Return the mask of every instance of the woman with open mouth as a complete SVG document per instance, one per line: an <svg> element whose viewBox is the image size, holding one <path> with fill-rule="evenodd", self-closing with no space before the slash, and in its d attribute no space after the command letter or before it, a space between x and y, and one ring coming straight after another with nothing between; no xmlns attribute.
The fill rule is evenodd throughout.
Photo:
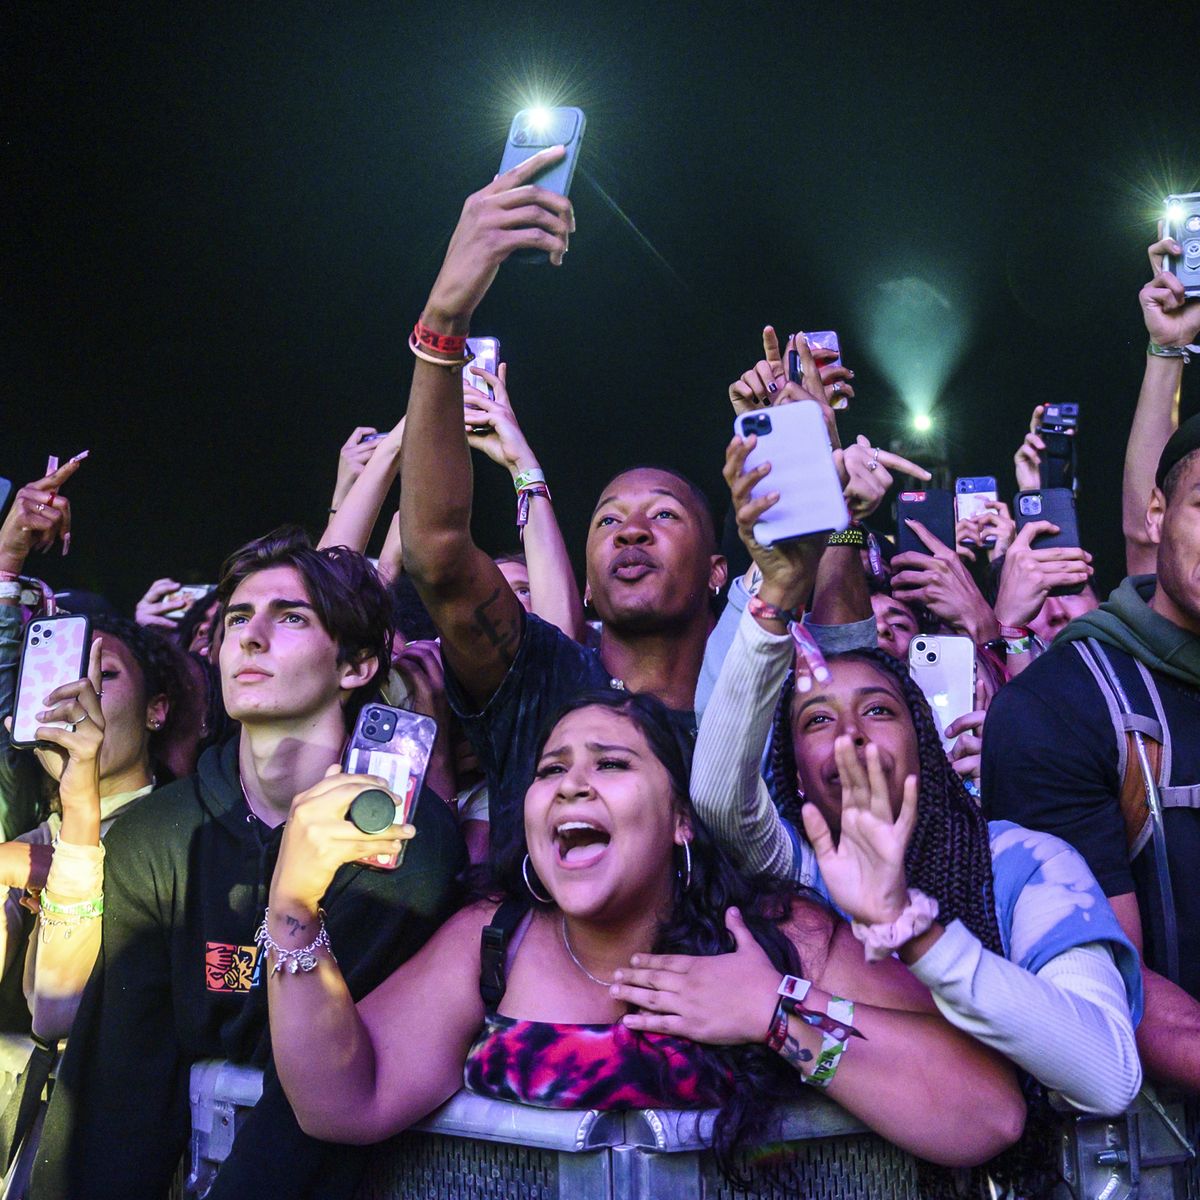
<svg viewBox="0 0 1200 1200"><path fill-rule="evenodd" d="M887 1138L922 1156L947 1165L978 1164L1018 1138L1025 1108L1012 1071L1000 1056L946 1023L921 985L896 961L867 965L846 922L792 884L749 879L736 871L692 809L688 798L689 742L676 733L660 703L646 696L606 691L575 700L541 740L536 777L525 798L525 844L501 873L493 893L466 906L383 984L355 1007L339 974L319 906L339 867L411 834L411 829L361 836L344 815L366 778L333 774L296 800L284 837L265 921L272 1039L277 1070L304 1130L326 1140L367 1143L385 1139L425 1116L464 1085L489 1096L541 1106L571 1108L721 1108L715 1136L718 1157L726 1167L740 1138L758 1128L774 1104L816 1085Z"/></svg>

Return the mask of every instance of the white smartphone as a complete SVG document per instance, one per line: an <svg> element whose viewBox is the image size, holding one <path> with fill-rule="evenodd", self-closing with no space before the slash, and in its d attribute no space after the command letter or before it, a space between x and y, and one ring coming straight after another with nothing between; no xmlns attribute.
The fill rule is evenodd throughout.
<svg viewBox="0 0 1200 1200"><path fill-rule="evenodd" d="M743 439L755 434L758 443L747 457L744 468L747 472L768 461L772 471L751 490L755 498L779 491L780 499L754 526L754 537L762 546L810 534L844 529L850 523L833 457L829 438L820 407L810 399L765 410L740 414L735 421L735 433Z"/></svg>
<svg viewBox="0 0 1200 1200"><path fill-rule="evenodd" d="M975 646L970 638L961 636L936 636L919 634L910 641L908 662L910 674L928 700L943 746L948 749L954 739L946 739L945 730L960 717L975 710L976 669Z"/></svg>
<svg viewBox="0 0 1200 1200"><path fill-rule="evenodd" d="M35 732L42 723L36 715L46 708L45 698L57 688L80 679L86 674L91 644L89 617L82 614L64 614L59 616L35 618L26 627L22 651L11 735L12 746L23 749L39 746ZM60 722L55 722L56 727L66 727Z"/></svg>

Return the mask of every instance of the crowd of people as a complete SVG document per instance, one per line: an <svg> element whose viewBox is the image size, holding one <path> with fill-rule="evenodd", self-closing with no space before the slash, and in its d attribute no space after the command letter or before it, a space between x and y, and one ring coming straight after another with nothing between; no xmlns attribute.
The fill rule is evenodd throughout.
<svg viewBox="0 0 1200 1200"><path fill-rule="evenodd" d="M1181 375L1200 330L1200 308L1163 264L1179 247L1159 235L1140 300L1150 345L1129 438L1123 487L1128 578L1101 603L1085 548L1037 543L1052 523L1017 524L1002 500L958 524L953 546L913 522L922 551L899 552L884 531L898 478L930 479L923 466L847 433L854 372L805 340L763 330L763 356L728 387L735 414L812 401L823 413L850 526L763 545L755 526L778 501L767 464L747 468L756 438L733 437L725 456L729 519L720 522L697 486L668 465L623 465L602 490L589 523L582 595L556 520L549 482L510 404L505 368L464 370L472 315L507 257L534 249L560 265L575 226L570 201L534 182L561 147L506 172L468 199L413 335L408 408L393 430L356 428L342 449L327 522L316 543L298 526L272 531L229 554L215 587L185 606L175 579L156 579L128 620L97 596L61 595L58 609L92 614L87 674L43 697L37 749L0 745L5 1028L32 1032L48 1072L63 1038L28 1195L47 1198L164 1197L188 1142L190 1065L214 1057L264 1068L264 1096L247 1115L208 1195L353 1197L370 1146L418 1122L459 1090L541 1107L718 1109L713 1148L728 1173L778 1109L815 1087L919 1161L924 1193L1045 1195L1056 1179L1054 1092L1079 1113L1120 1114L1145 1084L1188 1095L1200 1087L1200 712L1200 418L1179 424ZM71 538L71 477L88 466L81 456L21 487L0 527L0 713L12 714L25 625L56 602L30 575L34 553ZM342 770L344 746L363 707L384 702L434 718L438 732L411 820L370 834L346 817L356 797L389 781ZM976 707L942 731L906 662L919 634L969 637L976 653ZM473 449L511 473L521 551L492 556L471 538ZM1017 488L1039 486L1041 409L1015 456ZM378 560L364 554L397 479L402 485Z"/></svg>

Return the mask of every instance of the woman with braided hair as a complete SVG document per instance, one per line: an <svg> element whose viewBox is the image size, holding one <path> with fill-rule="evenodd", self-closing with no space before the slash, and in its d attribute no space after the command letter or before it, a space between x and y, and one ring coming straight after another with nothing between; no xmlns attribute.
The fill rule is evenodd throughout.
<svg viewBox="0 0 1200 1200"><path fill-rule="evenodd" d="M1060 840L1005 822L987 823L944 754L927 702L903 665L878 650L848 652L817 666L798 658L788 624L814 576L810 560L821 551L805 540L760 547L750 531L772 498L750 499L749 488L763 472L742 473L746 447L733 444L726 467L741 532L764 577L757 603L747 607L701 723L691 784L693 805L743 870L793 878L822 892L852 920L870 958L896 953L928 988L945 1017L1084 1110L1114 1113L1125 1109L1139 1090L1141 1074L1132 1030L1142 1002L1137 956L1081 858ZM773 797L758 774L762 753L771 733Z"/></svg>

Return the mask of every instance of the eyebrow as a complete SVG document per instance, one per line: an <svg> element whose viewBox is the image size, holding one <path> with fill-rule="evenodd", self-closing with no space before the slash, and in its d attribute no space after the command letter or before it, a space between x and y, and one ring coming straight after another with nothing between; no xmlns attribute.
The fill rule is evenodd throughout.
<svg viewBox="0 0 1200 1200"><path fill-rule="evenodd" d="M670 489L662 487L654 487L649 489L650 494L670 497L686 509L686 503L678 494ZM619 494L611 494L598 502L593 511L593 514L608 504L615 502L619 500Z"/></svg>
<svg viewBox="0 0 1200 1200"><path fill-rule="evenodd" d="M641 757L638 751L628 745L587 742L585 748L594 753L618 752L637 757ZM542 752L541 758L561 757L569 753L569 747L563 746L552 749L547 749Z"/></svg>
<svg viewBox="0 0 1200 1200"><path fill-rule="evenodd" d="M874 685L857 689L852 693L857 700L873 694L881 694L898 701L899 699L891 689L881 685ZM829 695L823 694L806 699L796 711L796 718L800 717L807 708L813 705L823 703L829 703Z"/></svg>
<svg viewBox="0 0 1200 1200"><path fill-rule="evenodd" d="M268 610L277 612L290 609L302 608L310 611L314 611L311 604L305 600L299 599L275 598L262 607ZM226 607L226 615L237 613L242 614L255 612L255 605L246 602L232 604Z"/></svg>

